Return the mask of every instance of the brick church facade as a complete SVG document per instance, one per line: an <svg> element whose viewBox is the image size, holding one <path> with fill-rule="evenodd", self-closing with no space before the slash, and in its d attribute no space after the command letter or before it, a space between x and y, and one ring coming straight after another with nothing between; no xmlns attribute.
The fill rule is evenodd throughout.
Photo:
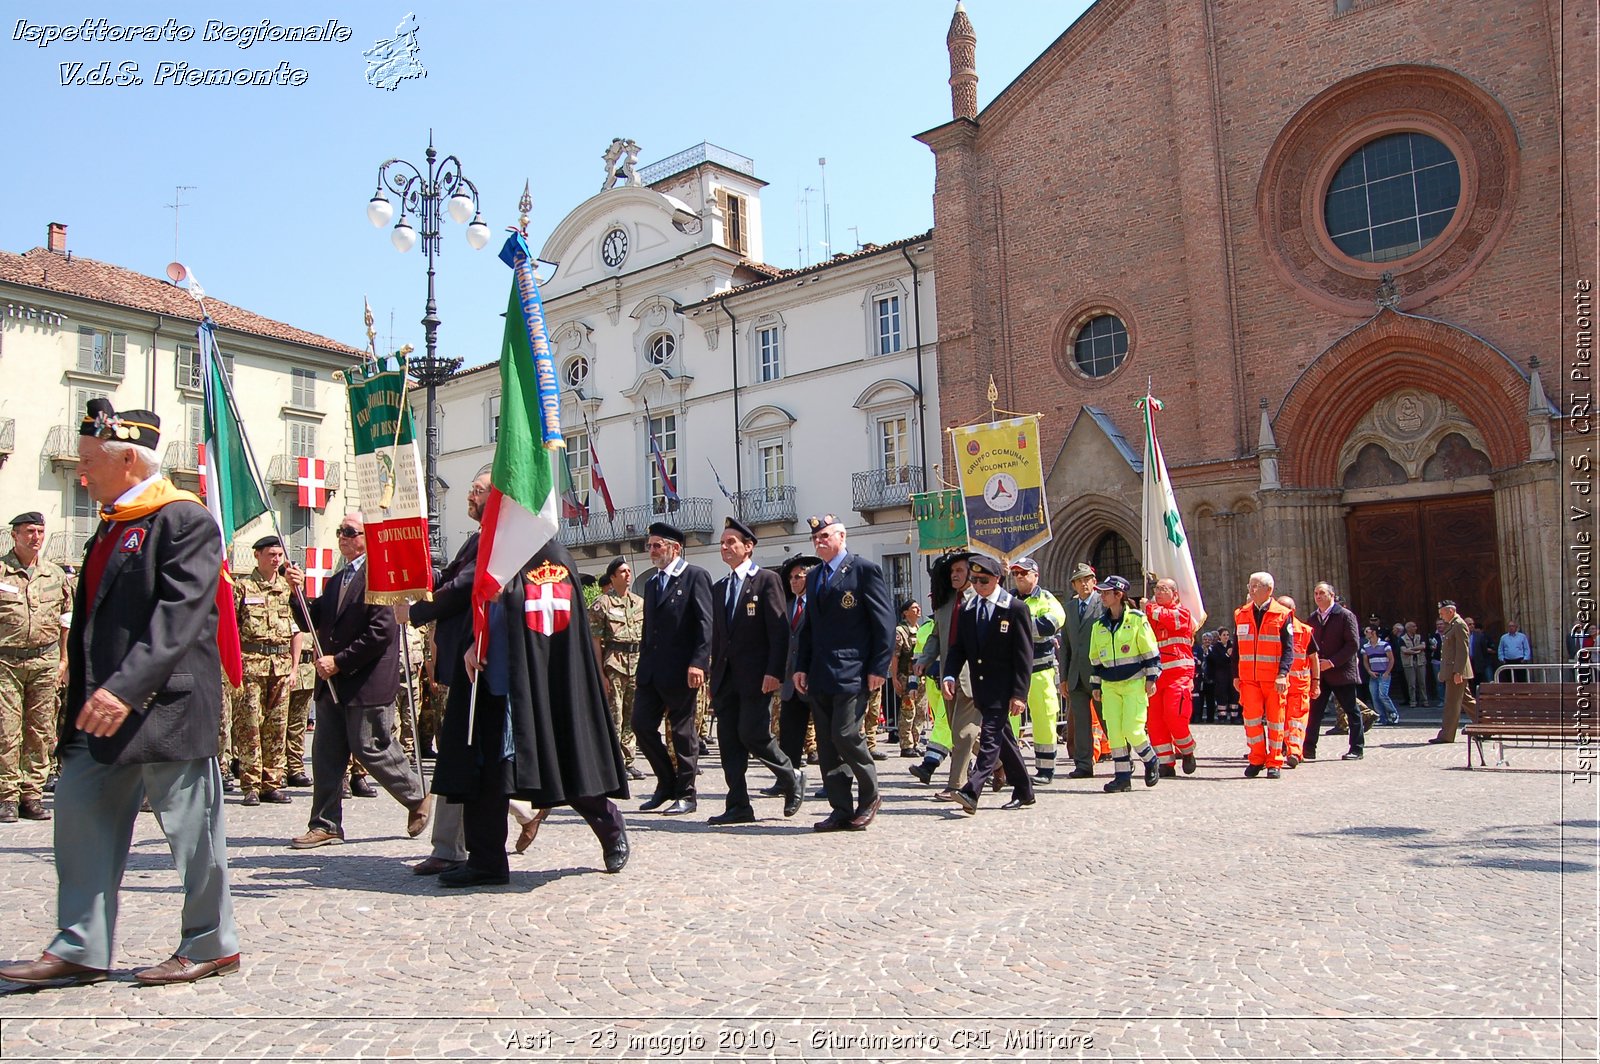
<svg viewBox="0 0 1600 1064"><path fill-rule="evenodd" d="M1595 277L1593 215L1573 207L1594 204L1594 10L1571 0L1442 5L1419 0L1098 0L980 113L976 107L977 34L960 4L949 31L953 120L918 136L936 155L935 222L939 236L940 390L946 425L988 419L985 391L992 374L1005 410L1040 412L1054 539L1041 555L1047 585L1062 589L1071 563L1087 558L1112 571L1138 569L1143 428L1135 403L1149 387L1166 404L1157 421L1214 627L1244 600L1247 574L1265 568L1308 609L1313 582L1330 579L1360 615L1433 624L1435 599L1452 596L1493 635L1514 619L1532 634L1538 660L1563 657L1563 452L1577 430L1560 416L1561 383L1573 367L1570 321L1574 279Z"/></svg>

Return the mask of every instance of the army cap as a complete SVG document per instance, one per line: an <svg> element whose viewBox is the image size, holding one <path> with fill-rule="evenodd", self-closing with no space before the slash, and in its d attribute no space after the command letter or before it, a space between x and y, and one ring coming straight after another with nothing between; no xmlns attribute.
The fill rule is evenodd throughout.
<svg viewBox="0 0 1600 1064"><path fill-rule="evenodd" d="M37 525L42 526L46 523L42 513L34 511L19 514L11 520L10 525L14 529L20 526L29 525Z"/></svg>
<svg viewBox="0 0 1600 1064"><path fill-rule="evenodd" d="M282 548L282 543L278 536L269 535L257 540L252 546L252 550L257 552L275 547Z"/></svg>

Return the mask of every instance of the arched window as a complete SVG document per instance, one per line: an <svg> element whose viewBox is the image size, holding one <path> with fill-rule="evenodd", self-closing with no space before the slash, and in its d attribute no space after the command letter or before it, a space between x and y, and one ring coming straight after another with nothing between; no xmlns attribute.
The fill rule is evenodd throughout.
<svg viewBox="0 0 1600 1064"><path fill-rule="evenodd" d="M1142 584L1132 549L1126 540L1114 531L1108 531L1099 538L1091 552L1090 564L1101 579L1110 575L1119 575L1129 580L1131 590L1135 593L1142 593Z"/></svg>

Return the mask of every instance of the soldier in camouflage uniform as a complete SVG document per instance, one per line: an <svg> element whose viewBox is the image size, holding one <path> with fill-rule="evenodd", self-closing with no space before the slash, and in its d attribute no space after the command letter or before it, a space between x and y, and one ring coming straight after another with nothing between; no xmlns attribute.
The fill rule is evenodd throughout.
<svg viewBox="0 0 1600 1064"><path fill-rule="evenodd" d="M244 669L244 685L231 692L233 750L239 761L239 779L243 805L286 804L292 800L281 788L285 785L289 697L303 637L294 624L290 607L291 587L279 570L285 558L279 537L266 536L252 544L257 564L252 572L234 579L234 592Z"/></svg>
<svg viewBox="0 0 1600 1064"><path fill-rule="evenodd" d="M603 590L591 606L589 614L597 658L601 664L608 705L617 729L630 778L643 779L643 773L632 765L636 752L632 722L636 671L643 628L644 599L630 590L632 567L619 556L609 564L601 582Z"/></svg>
<svg viewBox="0 0 1600 1064"><path fill-rule="evenodd" d="M397 698L396 709L396 730L408 761L416 762L416 737L412 725L413 706L418 716L417 726L420 731L427 660L426 654L427 638L422 628L406 624L401 627L401 633L408 643L398 660L402 687ZM411 667L409 675L406 668L409 661Z"/></svg>
<svg viewBox="0 0 1600 1064"><path fill-rule="evenodd" d="M57 696L66 672L64 615L71 610L70 580L61 567L39 556L44 538L44 518L39 512L19 513L12 521L13 549L0 558L0 823L13 823L19 818L49 820L42 799L57 735Z"/></svg>

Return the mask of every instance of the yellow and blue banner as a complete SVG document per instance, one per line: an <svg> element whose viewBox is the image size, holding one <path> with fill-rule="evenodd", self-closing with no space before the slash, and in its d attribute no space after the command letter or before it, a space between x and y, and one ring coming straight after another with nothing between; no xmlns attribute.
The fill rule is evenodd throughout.
<svg viewBox="0 0 1600 1064"><path fill-rule="evenodd" d="M951 429L971 549L995 555L1008 562L1051 540L1039 443L1038 417L1029 416Z"/></svg>

